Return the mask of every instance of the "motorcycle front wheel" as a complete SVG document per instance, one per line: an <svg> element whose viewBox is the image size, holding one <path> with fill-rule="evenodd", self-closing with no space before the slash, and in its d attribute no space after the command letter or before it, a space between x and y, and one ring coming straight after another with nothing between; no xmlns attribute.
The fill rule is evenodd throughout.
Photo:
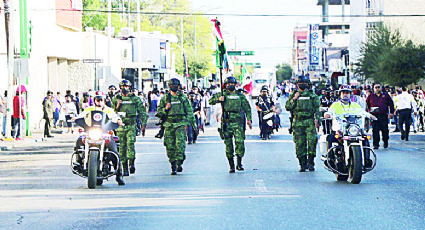
<svg viewBox="0 0 425 230"><path fill-rule="evenodd" d="M98 162L98 159L99 151L93 151L93 150L89 152L88 169L88 188L93 189L96 187L97 181Z"/></svg>
<svg viewBox="0 0 425 230"><path fill-rule="evenodd" d="M349 174L348 179L350 183L354 184L358 184L361 182L362 176L362 167L363 169L362 162L362 154L361 147L359 146L351 146L350 149L351 153L349 169Z"/></svg>

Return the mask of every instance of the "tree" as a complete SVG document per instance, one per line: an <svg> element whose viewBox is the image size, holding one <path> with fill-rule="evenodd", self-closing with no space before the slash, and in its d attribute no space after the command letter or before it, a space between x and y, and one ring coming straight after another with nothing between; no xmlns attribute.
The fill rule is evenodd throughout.
<svg viewBox="0 0 425 230"><path fill-rule="evenodd" d="M391 49L384 51L378 58L378 66L375 68L380 72L380 80L391 85L406 86L413 83L417 83L420 79L425 77L425 59L424 61L425 53L425 49L424 45L416 45L409 39L404 46L400 47L395 47Z"/></svg>
<svg viewBox="0 0 425 230"><path fill-rule="evenodd" d="M292 72L293 72L292 68L289 64L285 63L284 63L276 66L276 74L277 82L280 83L286 80L290 80L292 76Z"/></svg>
<svg viewBox="0 0 425 230"><path fill-rule="evenodd" d="M378 82L382 83L387 82L387 79L390 75L383 74L382 69L383 66L387 66L383 62L390 61L394 61L398 60L398 57L392 57L396 59L391 60L387 59L396 54L394 54L395 50L403 46L407 43L403 39L399 30L392 31L390 27L382 25L380 25L370 32L367 38L367 41L363 43L360 52L361 57L357 63L355 63L356 69L355 74L366 77L364 79L372 79ZM387 53L389 52L394 52L391 54Z"/></svg>

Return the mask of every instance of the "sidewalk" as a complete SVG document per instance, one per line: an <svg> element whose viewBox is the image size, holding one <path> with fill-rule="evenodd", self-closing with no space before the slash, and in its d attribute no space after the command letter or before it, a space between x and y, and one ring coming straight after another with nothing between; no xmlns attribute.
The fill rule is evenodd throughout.
<svg viewBox="0 0 425 230"><path fill-rule="evenodd" d="M66 128L62 129L52 129L53 138L44 138L44 130L40 129L34 130L32 132L32 136L26 137L21 140L15 141L17 140L5 140L4 138L0 139L0 151L9 151L24 148L28 149L36 147L45 146L58 146L63 145L66 143L75 143L78 137L78 127L76 127L73 134L64 132L67 130ZM146 136L151 136L150 132L147 132L152 130L153 137L160 128L154 124L160 121L158 118L154 117L154 113L149 113L149 118L147 123L147 127Z"/></svg>

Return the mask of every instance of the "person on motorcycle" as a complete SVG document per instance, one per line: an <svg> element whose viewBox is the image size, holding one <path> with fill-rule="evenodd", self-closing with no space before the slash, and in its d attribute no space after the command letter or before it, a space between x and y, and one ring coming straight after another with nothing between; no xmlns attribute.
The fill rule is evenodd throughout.
<svg viewBox="0 0 425 230"><path fill-rule="evenodd" d="M367 112L357 103L351 101L351 95L352 91L349 85L342 85L339 90L340 100L333 103L330 107L328 111L324 114L324 118L333 118L332 125L332 130L330 134L326 137L328 149L332 148L332 143L339 142L335 137L336 132L340 132L341 128L341 122L337 119L338 115L342 115L347 112L354 113L359 115L363 115L371 119L376 120L377 118L371 114ZM365 151L365 167L371 167L373 162L370 160L370 156ZM362 145L369 146L368 140L366 139ZM332 155L328 157L333 157Z"/></svg>
<svg viewBox="0 0 425 230"><path fill-rule="evenodd" d="M267 86L263 86L261 90L261 94L258 98L258 100L256 104L257 111L259 111L260 128L261 130L260 137L261 135L262 140L270 139L270 134L267 129L268 129L268 125L267 122L263 118L266 113L266 112L275 111L275 107L274 103L272 99L268 94L268 90Z"/></svg>
<svg viewBox="0 0 425 230"><path fill-rule="evenodd" d="M113 109L107 106L106 106L105 102L106 98L105 94L101 91L96 91L94 98L94 106L89 106L81 113L78 116L71 119L73 121L79 118L86 118L91 115L91 111L100 111L104 112L111 121L121 126L123 125L121 118L117 115ZM116 178L116 182L120 185L125 185L121 171L122 169L121 165L119 165L117 171ZM117 146L114 140L112 139L105 147L118 154ZM84 144L82 139L80 136L77 140L75 150L76 151L81 148ZM77 154L77 162L82 163L80 158L78 157L79 155Z"/></svg>

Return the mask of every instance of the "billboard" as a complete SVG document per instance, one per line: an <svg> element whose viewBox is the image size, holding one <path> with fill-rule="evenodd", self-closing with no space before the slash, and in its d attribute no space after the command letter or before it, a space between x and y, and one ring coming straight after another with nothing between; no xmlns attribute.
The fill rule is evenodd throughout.
<svg viewBox="0 0 425 230"><path fill-rule="evenodd" d="M317 24L312 24L314 25L309 25L309 33L310 31L309 40L309 48L310 46L309 54L309 62L310 66L315 66L319 65L320 58L320 50L319 46L321 42L321 34L319 30L319 25Z"/></svg>

